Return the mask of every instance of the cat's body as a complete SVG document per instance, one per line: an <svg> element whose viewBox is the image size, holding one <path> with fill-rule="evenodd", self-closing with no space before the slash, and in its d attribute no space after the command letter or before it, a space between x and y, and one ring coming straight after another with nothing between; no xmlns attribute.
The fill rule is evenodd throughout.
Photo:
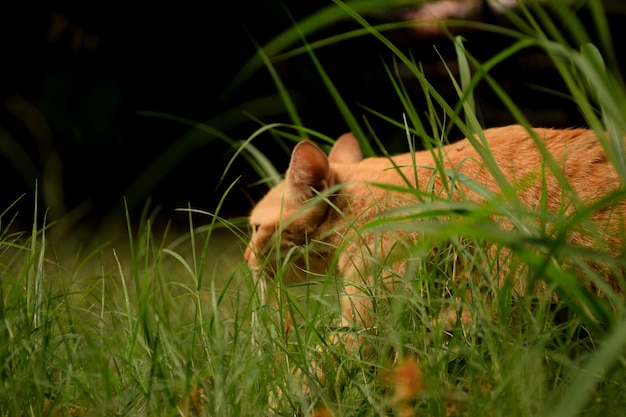
<svg viewBox="0 0 626 417"><path fill-rule="evenodd" d="M419 236L414 232L369 233L361 231L361 226L390 212L395 208L420 204L415 194L392 190L375 184L387 184L401 187L416 186L422 190L454 199L465 198L477 203L483 201L480 194L453 181L435 171L436 159L430 151L402 154L391 158L381 157L362 159L358 143L350 133L339 139L328 157L312 143L304 140L294 150L286 179L271 190L254 208L250 217L253 233L244 257L253 269L259 273L266 268L265 257L270 248L277 245L283 250L310 244L315 255L305 266L320 271L332 265L346 283L346 293L342 306L344 324L367 326L372 306L369 298L355 296L359 291L358 284L373 284L376 260L384 260L399 240L415 240ZM582 204L587 205L621 187L621 181L594 133L585 129L535 129L536 136L543 142L569 183L576 197L562 187L561 182L553 175L529 133L521 125L484 130L493 159L526 207L547 206L548 210L571 212ZM435 151L447 172L457 172L496 193L501 193L500 187L471 143L466 139ZM621 249L621 236L625 228L626 201L594 213L593 220L603 232L603 240L608 246L608 252L617 255ZM569 237L576 246L593 247L597 242L580 232ZM402 269L402 260L395 260L394 269ZM315 196L330 189L323 199Z"/></svg>

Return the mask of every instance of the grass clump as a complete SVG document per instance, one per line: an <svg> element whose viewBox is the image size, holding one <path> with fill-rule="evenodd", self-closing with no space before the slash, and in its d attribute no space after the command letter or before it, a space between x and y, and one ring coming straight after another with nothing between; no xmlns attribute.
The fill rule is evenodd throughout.
<svg viewBox="0 0 626 417"><path fill-rule="evenodd" d="M224 237L223 228L216 225L208 232L194 229L173 239L168 228L157 232L150 229L153 219L145 218L139 230L129 229L129 240L103 245L86 254L75 255L74 262L60 245L48 242L45 231L35 227L32 235L12 232L10 225L3 224L1 240L0 358L1 362L0 416L107 415L244 415L251 398L265 396L258 388L272 373L263 371L264 361L251 358L249 319L251 313L245 278L228 252L237 251L236 241ZM209 258L202 271L195 268L204 259Z"/></svg>

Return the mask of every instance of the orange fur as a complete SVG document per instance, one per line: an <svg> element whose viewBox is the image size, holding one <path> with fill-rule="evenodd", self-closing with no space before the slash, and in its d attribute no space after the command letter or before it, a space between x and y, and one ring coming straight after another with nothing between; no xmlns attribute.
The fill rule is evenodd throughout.
<svg viewBox="0 0 626 417"><path fill-rule="evenodd" d="M374 280L371 253L378 259L384 259L400 239L413 241L418 237L412 233L361 233L360 227L393 208L419 204L414 195L381 188L373 183L407 186L404 178L422 191L433 177L432 194L450 195L453 199L466 198L476 203L481 203L481 196L463 185L451 191L445 187L446 179L434 174L435 158L430 151L402 154L391 158L379 157L363 159L357 142L352 134L345 134L339 139L328 157L310 141L303 141L294 148L286 179L272 189L255 207L250 216L252 235L245 252L245 259L256 273L267 272L266 254L272 249L287 250L308 245L311 255L306 266L309 271L322 273L333 264L346 285L346 294L342 300L343 325L369 326L368 317L372 307L370 297L359 297L359 283L372 284ZM621 187L621 181L594 133L586 129L570 129L562 130L538 128L533 129L566 177L574 194L562 188L560 181L548 169L530 134L521 126L513 125L484 131L493 159L508 181L516 187L516 191L523 204L532 208L545 203L550 211L572 212L580 202L586 205ZM447 170L457 171L496 193L500 193L500 187L471 143L466 139L441 148L441 160ZM617 255L621 249L621 234L625 227L626 202L622 201L616 206L595 212L593 219L603 232L609 252ZM593 248L596 242L587 235L578 232L570 237L573 244ZM327 192L326 199L315 198L316 194ZM400 261L394 268L403 268Z"/></svg>

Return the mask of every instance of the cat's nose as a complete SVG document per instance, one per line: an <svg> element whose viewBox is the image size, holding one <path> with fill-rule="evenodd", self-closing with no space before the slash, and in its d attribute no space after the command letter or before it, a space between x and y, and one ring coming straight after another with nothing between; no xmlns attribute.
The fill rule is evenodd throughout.
<svg viewBox="0 0 626 417"><path fill-rule="evenodd" d="M248 245L245 250L244 254L244 258L248 265L253 268L257 267L256 256L250 245Z"/></svg>
<svg viewBox="0 0 626 417"><path fill-rule="evenodd" d="M253 273L255 277L256 278L258 274L259 274L261 269L259 266L255 252L252 249L250 245L246 248L246 249L244 253L244 258L248 265L250 269Z"/></svg>

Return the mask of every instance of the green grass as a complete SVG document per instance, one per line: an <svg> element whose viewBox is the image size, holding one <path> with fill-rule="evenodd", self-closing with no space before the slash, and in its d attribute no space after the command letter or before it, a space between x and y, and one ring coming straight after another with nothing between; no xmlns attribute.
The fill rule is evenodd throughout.
<svg viewBox="0 0 626 417"><path fill-rule="evenodd" d="M483 149L483 157L505 191L481 207L414 192L421 205L368 225L368 231L420 230L421 240L402 249L409 259L405 276L396 276L396 292L374 286L365 289L376 300L375 326L359 333L364 349L349 349L341 339L356 332L338 328L340 283L333 273L313 281L286 285L283 272L270 284L266 303L241 256L248 232L242 219L223 219L218 208L212 213L189 209L189 230L154 229L155 219L148 213L127 223L125 237L88 249L72 242L51 242L54 225L34 224L31 231L18 230L11 207L0 215L0 416L230 416L305 415L365 416L416 415L449 416L621 416L626 405L626 319L623 299L609 290L602 299L580 285L580 277L600 283L600 277L587 267L589 259L606 263L624 286L624 259L610 259L600 252L582 252L559 237L572 228L588 224L583 210L573 219L538 208L532 213L518 204L515 193L490 161L489 149ZM348 125L360 127L360 138L383 142L369 127L368 118L382 118L435 151L453 125L466 133L481 132L472 96L478 82L488 83L520 123L527 124L523 114L490 76L489 70L518 50L539 46L551 56L590 126L600 132L606 128L614 135L604 145L619 173L625 174L619 136L626 130L625 91L619 78L613 75L611 46L603 27L603 9L594 2L592 10L602 44L571 47L565 39L589 39L568 9L555 9L572 33L563 35L541 8L531 4L520 16L515 30L476 24L478 29L505 32L514 40L511 47L483 63L476 62L459 39L450 39L456 43L461 78L450 80L459 93L458 103L446 103L421 72L418 64L384 37L385 27L371 27L359 13L371 10L338 3L267 45L234 81L242 80L257 65L308 53ZM388 47L395 60L388 66L390 94L397 94L407 113L401 119L370 111L363 117L352 115L315 54L316 48L356 36L373 36ZM489 265L492 246L510 248L522 276L548 286L546 293L520 297L509 285L497 286ZM256 138L267 133L294 140L294 131L323 136L298 125L298 114L277 74L271 71L295 125L267 125L252 135L241 149L255 166L275 177L267 157L250 147ZM330 12L334 19L355 19L363 28L338 38L284 50L324 22ZM429 103L428 115L417 114L403 80L395 75L402 64L420 83ZM448 311L470 311L473 321L444 330L438 318ZM509 232L495 227L489 216L503 215L517 227ZM479 193L489 194L467 179L447 172L452 186L462 180ZM625 198L620 190L602 203L607 205ZM481 280L457 279L472 272ZM399 394L408 384L415 389L405 396ZM555 169L547 160L546 170Z"/></svg>

